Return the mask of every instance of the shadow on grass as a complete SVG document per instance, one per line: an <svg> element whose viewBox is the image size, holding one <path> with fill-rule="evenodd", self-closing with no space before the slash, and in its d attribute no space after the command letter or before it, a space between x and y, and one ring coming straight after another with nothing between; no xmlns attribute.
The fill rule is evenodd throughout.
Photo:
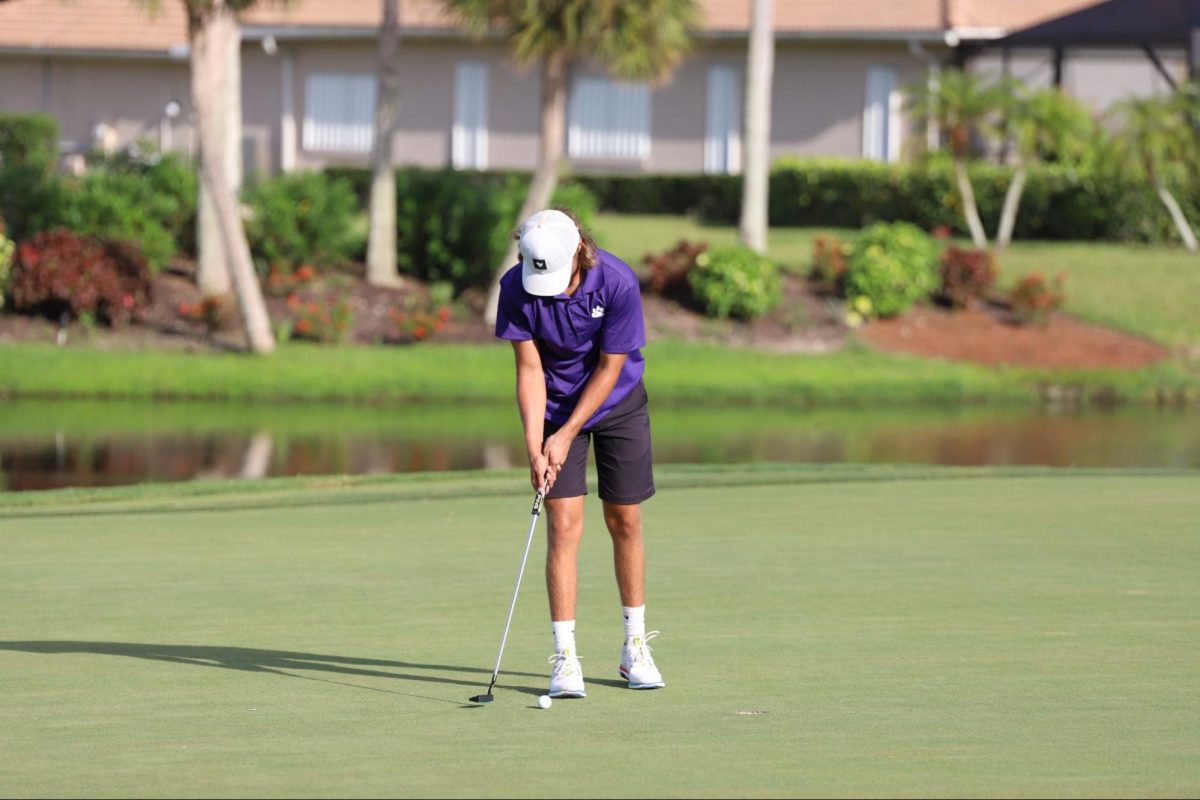
<svg viewBox="0 0 1200 800"><path fill-rule="evenodd" d="M397 679L405 681L467 687L482 690L490 679L491 671L483 668L325 655L298 652L235 647L154 644L138 643L71 641L0 641L0 650L50 655L71 654L92 654L130 657L163 662L276 674L291 677L332 683L363 689L407 695L440 702L455 702L446 699L424 696L299 674L292 670L301 670L342 675ZM544 688L504 685L505 675L544 679L548 676L524 672L502 672L499 688L536 696L546 693ZM625 681L592 679L591 683L624 688ZM435 674L415 674L406 670L427 670ZM461 673L462 678L436 673ZM480 676L468 679L465 674Z"/></svg>

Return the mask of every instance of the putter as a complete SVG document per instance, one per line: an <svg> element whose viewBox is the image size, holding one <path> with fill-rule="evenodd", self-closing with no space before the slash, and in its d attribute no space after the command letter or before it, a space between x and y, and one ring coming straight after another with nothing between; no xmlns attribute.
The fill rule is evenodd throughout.
<svg viewBox="0 0 1200 800"><path fill-rule="evenodd" d="M543 491L538 491L535 496L532 511L531 523L508 615L504 630L496 663L487 692L468 698L471 702L485 704L493 702L492 691L498 678L502 658L520 587L543 499Z"/></svg>

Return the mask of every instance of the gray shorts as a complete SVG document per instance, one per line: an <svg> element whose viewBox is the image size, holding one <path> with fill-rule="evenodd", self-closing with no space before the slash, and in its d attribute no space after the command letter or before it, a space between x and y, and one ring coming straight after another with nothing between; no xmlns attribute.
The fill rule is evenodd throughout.
<svg viewBox="0 0 1200 800"><path fill-rule="evenodd" d="M547 498L554 499L583 496L587 494L586 476L588 459L589 439L594 439L600 498L606 502L631 505L640 503L655 494L647 394L643 383L639 382L621 402L593 427L580 432L571 444L566 460ZM544 436L549 437L561 427L547 419Z"/></svg>

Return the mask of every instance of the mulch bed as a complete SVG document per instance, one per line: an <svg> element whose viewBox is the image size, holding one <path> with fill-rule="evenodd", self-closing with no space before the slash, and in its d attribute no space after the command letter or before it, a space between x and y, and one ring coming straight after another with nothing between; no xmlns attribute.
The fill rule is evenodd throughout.
<svg viewBox="0 0 1200 800"><path fill-rule="evenodd" d="M860 339L879 350L976 363L1041 368L1108 368L1135 369L1169 358L1169 352L1161 346L1141 338L1105 327L1084 322L1062 313L1053 313L1044 324L1017 325L1003 305L992 303L957 312L934 306L921 306L897 318L871 322L860 330Z"/></svg>
<svg viewBox="0 0 1200 800"><path fill-rule="evenodd" d="M1004 305L990 303L955 313L934 305L919 307L896 319L873 321L857 331L862 341L879 350L986 364L1049 368L1137 368L1164 360L1171 355L1165 348L1143 339L1056 313L1044 324L1016 325ZM816 288L801 276L783 275L783 300L773 312L753 322L708 319L689 303L643 291L648 340L672 338L797 353L824 353L842 349L850 335L842 320L842 302ZM0 343L38 341L104 349L151 349L188 351L243 350L246 345L235 314L220 330L211 333L200 323L180 316L180 306L200 302L190 264L179 263L154 279L152 305L140 323L113 330L101 324L89 330L75 321L62 330L51 320L0 312ZM412 280L395 289L372 287L360 275L335 272L294 290L300 302L333 303L345 298L354 312L346 341L358 344L404 344L391 314L393 309L428 306L428 288ZM431 339L437 342L494 342L491 328L481 319L486 293L476 290L461 298L449 323ZM286 294L267 295L268 312L275 323L295 316Z"/></svg>

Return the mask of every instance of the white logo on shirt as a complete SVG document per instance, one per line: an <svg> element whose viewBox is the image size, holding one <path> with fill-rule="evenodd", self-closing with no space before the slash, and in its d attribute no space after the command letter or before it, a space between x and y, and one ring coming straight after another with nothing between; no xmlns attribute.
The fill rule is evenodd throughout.
<svg viewBox="0 0 1200 800"><path fill-rule="evenodd" d="M605 316L605 309L602 305L598 305L592 308L591 313L592 318L599 318Z"/></svg>

